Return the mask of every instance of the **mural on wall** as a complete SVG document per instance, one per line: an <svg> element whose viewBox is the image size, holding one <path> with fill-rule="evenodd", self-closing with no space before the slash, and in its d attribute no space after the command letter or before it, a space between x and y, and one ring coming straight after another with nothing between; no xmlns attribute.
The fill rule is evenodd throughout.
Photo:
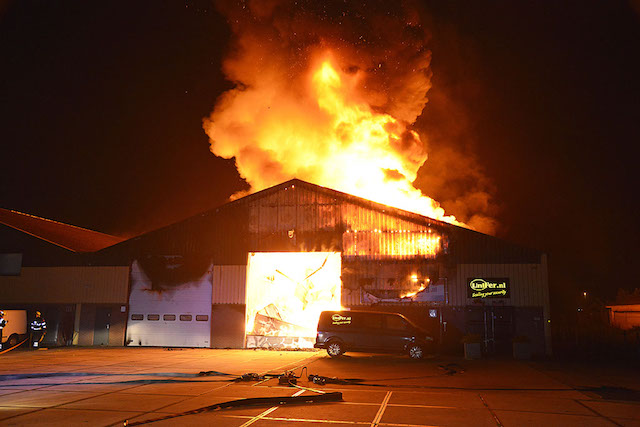
<svg viewBox="0 0 640 427"><path fill-rule="evenodd" d="M341 308L340 299L341 284L340 280L341 264L340 252L261 252L249 254L247 276L246 322L247 346L270 346L269 342L278 340L258 339L254 337L279 337L302 338L294 341L298 347L313 347L320 312L324 310L336 310Z"/></svg>

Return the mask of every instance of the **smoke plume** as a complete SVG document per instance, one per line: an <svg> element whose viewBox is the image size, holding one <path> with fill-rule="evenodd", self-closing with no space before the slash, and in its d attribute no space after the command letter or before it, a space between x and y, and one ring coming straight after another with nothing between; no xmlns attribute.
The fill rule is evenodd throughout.
<svg viewBox="0 0 640 427"><path fill-rule="evenodd" d="M224 74L236 86L220 96L210 117L204 120L204 128L211 140L211 151L218 156L235 159L239 174L257 191L295 177L352 194L457 224L454 217L446 215L438 203L413 186L419 169L427 159L425 142L412 126L424 110L431 85L431 54L427 46L429 35L421 24L419 10L414 2L372 1L368 2L267 0L219 3L218 8L226 16L232 31L232 40L224 62Z"/></svg>

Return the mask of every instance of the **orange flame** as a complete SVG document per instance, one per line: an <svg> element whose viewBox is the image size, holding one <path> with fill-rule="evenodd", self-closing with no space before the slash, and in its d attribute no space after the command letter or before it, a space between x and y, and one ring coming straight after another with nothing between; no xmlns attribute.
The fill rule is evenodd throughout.
<svg viewBox="0 0 640 427"><path fill-rule="evenodd" d="M340 280L341 262L340 254L335 252L268 252L268 253L249 253L247 282L246 319L245 327L247 335L279 337L315 337L318 320L321 312L325 310L340 310L341 281Z"/></svg>
<svg viewBox="0 0 640 427"><path fill-rule="evenodd" d="M204 126L212 142L212 153L227 158L235 157L239 172L256 191L295 177L388 205L419 213L432 218L459 224L453 216L447 216L437 202L425 196L412 185L419 169L427 157L418 133L390 115L376 112L358 96L359 73L349 74L337 70L334 58L327 52L311 71L306 83L306 92L295 97L288 88L279 87L282 83L271 82L274 86L267 88L258 87L249 91L232 90ZM268 101L258 99L258 95L270 97Z"/></svg>
<svg viewBox="0 0 640 427"><path fill-rule="evenodd" d="M426 283L421 283L420 288L415 291L405 293L400 296L400 298L411 298L415 296L426 289L430 282L430 278L426 278ZM415 274L411 276L411 281L415 283L416 282L418 281L418 277Z"/></svg>

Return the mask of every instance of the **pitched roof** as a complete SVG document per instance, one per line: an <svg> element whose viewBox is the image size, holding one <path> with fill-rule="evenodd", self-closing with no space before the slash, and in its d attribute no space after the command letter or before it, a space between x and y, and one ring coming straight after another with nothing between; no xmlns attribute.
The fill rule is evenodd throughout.
<svg viewBox="0 0 640 427"><path fill-rule="evenodd" d="M451 259L459 263L539 263L542 252L534 249L523 247L501 239L459 226L440 221L415 213L386 205L297 179L292 179L282 183L243 197L175 223L134 237L97 253L102 259L93 262L106 262L120 265L144 254L177 254L187 251L214 251L224 253L224 263L238 262L241 256L246 256L245 240L237 233L246 231L241 212L262 198L267 198L279 192L284 192L295 187L322 194L336 201L349 203L406 221L438 229L449 237ZM203 250L202 244L211 246ZM218 223L218 229L212 225Z"/></svg>
<svg viewBox="0 0 640 427"><path fill-rule="evenodd" d="M232 206L236 203L243 203L265 197L288 188L298 186L309 190L315 192L321 193L333 198L360 205L369 209L401 218L407 221L415 222L419 224L439 225L448 227L452 224L403 209L394 207L330 188L304 181L297 178L293 178L285 182L259 191L240 198L214 209L208 212L218 211L222 207Z"/></svg>
<svg viewBox="0 0 640 427"><path fill-rule="evenodd" d="M124 238L106 234L71 225L11 210L0 208L0 223L73 252L90 252L97 251L125 240Z"/></svg>

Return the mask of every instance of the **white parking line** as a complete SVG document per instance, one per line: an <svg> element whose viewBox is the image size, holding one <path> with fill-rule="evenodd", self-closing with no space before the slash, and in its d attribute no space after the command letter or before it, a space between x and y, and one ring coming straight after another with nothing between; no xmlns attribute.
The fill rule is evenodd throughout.
<svg viewBox="0 0 640 427"><path fill-rule="evenodd" d="M275 417L270 417L266 416L260 419L274 421L299 422L317 423L334 424L360 425L369 425L369 422L348 421L340 420L333 420L311 419L297 418ZM232 418L249 418L248 416L236 415L224 415L225 417Z"/></svg>
<svg viewBox="0 0 640 427"><path fill-rule="evenodd" d="M437 409L464 409L461 407L448 406L434 405L428 405L406 404L388 403L386 407L397 407L414 408ZM352 405L373 406L380 406L376 403L362 402L344 402L337 402L337 404L342 405Z"/></svg>
<svg viewBox="0 0 640 427"><path fill-rule="evenodd" d="M388 391L373 421L371 424L371 427L376 427L378 426L386 408L391 396L392 392L393 391Z"/></svg>
<svg viewBox="0 0 640 427"><path fill-rule="evenodd" d="M370 425L369 422L352 421L342 420L326 420L318 419L300 418L270 417L266 416L260 419L263 420L273 421L296 422L322 424L331 424L354 425ZM383 423L379 426L390 427L439 427L439 426L428 424L414 424L392 423ZM227 418L237 418L242 419L251 418L250 416L238 415L223 415Z"/></svg>
<svg viewBox="0 0 640 427"><path fill-rule="evenodd" d="M241 427L245 427L250 425L263 418L269 414L273 412L281 406L274 406L263 412L240 426ZM294 397L301 395L306 390L300 390L298 391L291 396Z"/></svg>

